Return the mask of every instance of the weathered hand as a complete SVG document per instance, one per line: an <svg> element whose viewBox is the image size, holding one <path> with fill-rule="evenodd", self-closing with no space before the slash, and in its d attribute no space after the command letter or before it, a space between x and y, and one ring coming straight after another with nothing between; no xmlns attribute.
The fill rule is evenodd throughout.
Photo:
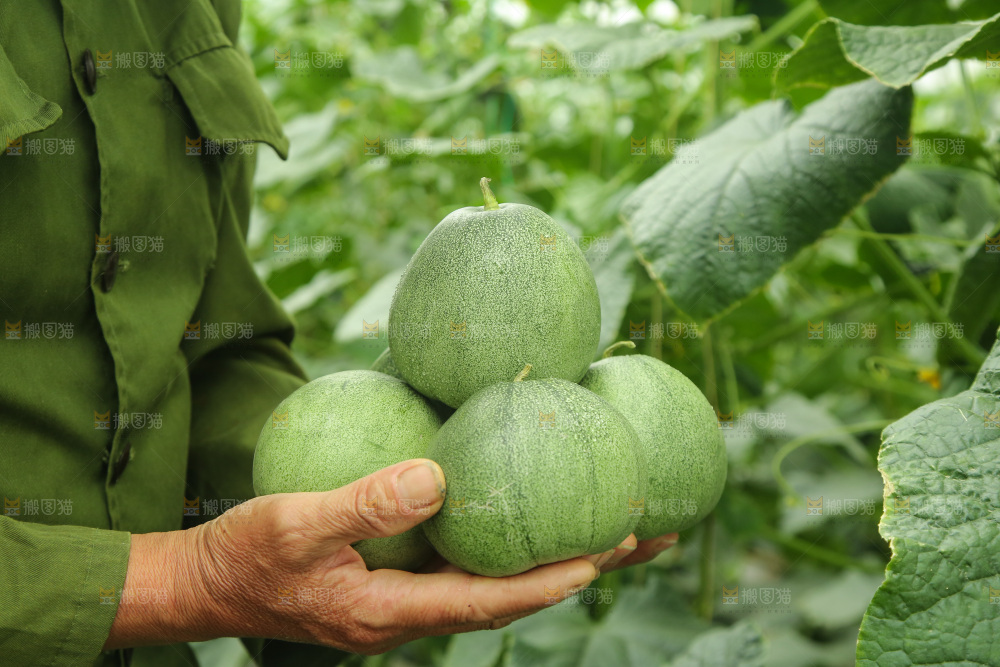
<svg viewBox="0 0 1000 667"><path fill-rule="evenodd" d="M673 533L637 542L633 534L615 550L615 554L608 560L607 564L601 567L601 572L607 572L648 562L665 550L675 545L678 539L678 533Z"/></svg>
<svg viewBox="0 0 1000 667"><path fill-rule="evenodd" d="M475 576L449 566L432 573L416 574L393 570L368 571L359 555L349 545L362 539L398 534L426 519L440 508L444 497L444 477L438 465L427 460L412 460L392 466L332 492L279 494L253 499L243 513L230 512L195 529L195 569L198 593L213 601L211 617L224 619L221 634L263 636L328 645L360 653L375 654L419 637L501 627L552 604L554 590L560 599L585 586L598 575L595 567L608 553L541 566L516 576L497 578ZM377 497L382 507L409 509L370 513L362 501Z"/></svg>

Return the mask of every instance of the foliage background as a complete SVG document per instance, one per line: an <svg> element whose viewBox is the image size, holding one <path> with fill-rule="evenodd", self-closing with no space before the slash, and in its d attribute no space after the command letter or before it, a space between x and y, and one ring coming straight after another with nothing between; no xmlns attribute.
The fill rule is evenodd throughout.
<svg viewBox="0 0 1000 667"><path fill-rule="evenodd" d="M294 351L312 376L370 365L387 343L361 339L362 320L385 322L396 277L429 230L455 207L482 204L477 179L488 175L500 200L530 203L548 212L585 245L601 286L606 341L629 338L629 322L647 324L638 351L661 358L691 377L721 413L734 413L737 427L725 433L731 461L727 490L713 516L648 565L604 575L593 585L611 595L544 612L500 632L421 640L363 662L368 665L564 665L759 664L796 666L853 664L859 625L891 553L877 531L884 489L875 463L881 428L919 406L967 388L977 366L947 339L902 345L894 334L896 323L939 323L938 303L979 348L989 349L996 327L997 259L983 254L984 233L997 234L1000 200L996 176L1000 78L990 76L981 60L957 61L918 80L912 125L915 136L966 137L964 155L911 159L868 204L789 261L767 286L708 324L687 320L664 300L624 239L617 212L625 196L672 158L655 147L704 136L744 109L774 96L774 62L798 46L814 22L851 2L760 0L695 0L626 2L365 0L348 1L259 0L244 4L243 43L292 140L292 155L286 164L262 150L249 244L258 269L299 322ZM597 51L610 45L634 56L634 66L597 73L570 68L563 48L559 68L543 68L539 52L555 40ZM808 340L808 322L873 323L876 338ZM666 53L651 51L641 32L656 25L689 35ZM451 138L494 141L501 154L454 155ZM302 54L340 54L342 66L303 67ZM741 60L737 77L721 76L720 53L735 50ZM242 659L218 643L200 649L217 662ZM806 515L806 498L826 498L827 513ZM723 605L722 588L744 590L740 605ZM822 93L800 88L791 98L799 107ZM293 53L293 68L276 69L275 51ZM291 252L275 252L273 237L292 236ZM365 155L365 139L379 138L379 155ZM645 137L646 155L632 155L633 140ZM696 327L696 337L674 336L681 324ZM909 278L886 260L886 252L901 259ZM408 140L421 151L405 155Z"/></svg>

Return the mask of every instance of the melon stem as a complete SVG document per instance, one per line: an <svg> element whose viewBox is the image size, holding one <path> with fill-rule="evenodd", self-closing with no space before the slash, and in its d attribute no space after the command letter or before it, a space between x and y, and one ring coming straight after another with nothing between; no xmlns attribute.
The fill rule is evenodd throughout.
<svg viewBox="0 0 1000 667"><path fill-rule="evenodd" d="M481 177L480 184L484 199L484 210L496 210L500 208L496 198L492 192L488 184L492 180L487 177Z"/></svg>
<svg viewBox="0 0 1000 667"><path fill-rule="evenodd" d="M528 374L532 368L532 366L529 362L515 377L513 381L515 382L519 382L525 379Z"/></svg>
<svg viewBox="0 0 1000 667"><path fill-rule="evenodd" d="M616 350L620 348L625 347L632 349L636 347L633 341L619 341L606 348L603 354L602 353L602 358L607 358L611 357Z"/></svg>

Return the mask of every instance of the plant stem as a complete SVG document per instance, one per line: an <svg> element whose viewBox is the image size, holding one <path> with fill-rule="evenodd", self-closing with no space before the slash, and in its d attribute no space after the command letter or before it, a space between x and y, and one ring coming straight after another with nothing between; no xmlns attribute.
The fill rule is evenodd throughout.
<svg viewBox="0 0 1000 667"><path fill-rule="evenodd" d="M513 382L519 382L525 379L525 378L529 373L533 366L529 363L514 377Z"/></svg>
<svg viewBox="0 0 1000 667"><path fill-rule="evenodd" d="M699 557L699 577L700 581L698 599L696 607L696 612L699 617L710 622L713 616L714 600L714 585L715 525L715 512L713 511L702 521L701 550Z"/></svg>
<svg viewBox="0 0 1000 667"><path fill-rule="evenodd" d="M662 301L662 297L659 292L654 290L651 296L651 321L650 330L652 327L653 323L662 323L663 314ZM651 336L649 344L651 356L658 360L662 360L662 338L658 338Z"/></svg>
<svg viewBox="0 0 1000 667"><path fill-rule="evenodd" d="M486 176L480 179L480 184L484 199L484 210L495 210L500 209L496 198L489 187L489 182L492 180Z"/></svg>
<svg viewBox="0 0 1000 667"><path fill-rule="evenodd" d="M775 455L771 463L773 476L788 497L795 497L796 491L786 480L781 471L781 464L787 456L802 446L837 435L867 432L884 428L895 420L875 420L845 426L830 430L798 437L784 444ZM855 446L846 446L854 455L855 460L863 461L868 458L867 452Z"/></svg>
<svg viewBox="0 0 1000 667"><path fill-rule="evenodd" d="M706 42L707 52L705 58L705 72L702 117L701 122L704 127L711 127L715 117L718 104L718 94L717 85L719 41ZM723 0L710 0L710 8L711 18L718 19L723 16Z"/></svg>
<svg viewBox="0 0 1000 667"><path fill-rule="evenodd" d="M802 336L806 328L801 325L808 323L808 317L777 328L773 328L765 335L748 343L736 346L736 351L740 354L746 354L762 348L770 347L784 338L795 335ZM882 298L882 294L871 292L848 301L832 305L816 313L812 317L818 321L875 300Z"/></svg>
<svg viewBox="0 0 1000 667"><path fill-rule="evenodd" d="M711 405L718 410L721 410L718 400L717 386L715 372L716 374L713 352L711 324L705 326L702 338L702 348L703 362L705 369L705 394Z"/></svg>
<svg viewBox="0 0 1000 667"><path fill-rule="evenodd" d="M816 560L844 569L848 569L875 574L883 572L885 567L880 566L863 564L852 558L793 536L784 534L764 523L761 527L761 532L765 538L786 547L800 552Z"/></svg>
<svg viewBox="0 0 1000 667"><path fill-rule="evenodd" d="M967 239L957 239L910 233L911 234L896 234L876 232L871 233L861 230L843 227L835 229L833 235L846 234L866 238L875 238L887 240L910 241L921 241L954 245L964 247L968 246L969 242Z"/></svg>
<svg viewBox="0 0 1000 667"><path fill-rule="evenodd" d="M972 123L975 137L983 137L983 128L981 115L977 105L974 91L963 61L957 59L957 66L958 66L972 119Z"/></svg>
<svg viewBox="0 0 1000 667"><path fill-rule="evenodd" d="M715 520L715 514L713 510L702 522L701 549L699 556L699 590L696 605L696 614L710 622L713 612L714 546ZM705 368L705 394L711 404L717 411L722 409L718 401L717 381L713 347L712 325L708 324L704 330L702 340L703 363Z"/></svg>
<svg viewBox="0 0 1000 667"><path fill-rule="evenodd" d="M779 38L784 36L811 14L819 8L818 0L805 0L785 15L764 32L755 37L747 46L747 51L756 51L768 46Z"/></svg>
<svg viewBox="0 0 1000 667"><path fill-rule="evenodd" d="M612 356L617 349L624 347L634 349L636 345L630 340L628 341L620 341L613 344L606 348L602 355L602 358L608 358Z"/></svg>
<svg viewBox="0 0 1000 667"><path fill-rule="evenodd" d="M720 341L718 348L720 360L719 360L725 385L727 407L731 407L739 404L738 391L738 386L729 341L731 330L726 329L725 334Z"/></svg>
<svg viewBox="0 0 1000 667"><path fill-rule="evenodd" d="M919 280L908 268L893 249L881 238L874 237L871 242L887 264L909 289L914 296L925 306L936 321L947 324L953 324L951 318ZM956 348L970 362L978 368L986 358L986 353L976 345L963 337L953 339ZM864 231L871 233L875 231L863 213L858 210L850 217L854 223Z"/></svg>

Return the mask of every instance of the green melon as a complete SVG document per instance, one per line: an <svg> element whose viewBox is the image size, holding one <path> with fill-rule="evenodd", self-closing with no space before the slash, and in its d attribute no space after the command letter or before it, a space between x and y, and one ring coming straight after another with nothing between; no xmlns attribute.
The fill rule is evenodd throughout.
<svg viewBox="0 0 1000 667"><path fill-rule="evenodd" d="M405 379L394 363L389 349L385 349L373 363L370 370L383 373L404 381ZM442 422L445 421L454 413L455 409L439 401L425 397L441 418Z"/></svg>
<svg viewBox="0 0 1000 667"><path fill-rule="evenodd" d="M593 364L579 384L610 402L631 422L641 441L648 468L647 492L644 501L644 513L635 531L636 537L641 540L686 529L703 519L716 505L722 493L727 474L726 451L715 411L695 384L674 368L650 356L636 354L626 356L605 358Z"/></svg>
<svg viewBox="0 0 1000 667"><path fill-rule="evenodd" d="M645 478L638 436L625 418L603 399L573 383L560 379L546 379L499 383L482 390L465 402L434 437L426 455L441 465L448 485L443 509L421 525L436 550L450 562L467 571L488 576L506 576L522 572L538 565L606 551L618 545L632 532L640 516L631 510L629 501L644 496Z"/></svg>
<svg viewBox="0 0 1000 667"><path fill-rule="evenodd" d="M413 256L397 286L390 309L388 341L393 360L406 381L423 394L456 408L477 390L512 377L527 364L533 365L533 378L556 377L578 382L596 353L600 334L600 306L594 277L581 251L560 225L535 207L519 204L497 204L483 178L486 206L462 208L449 214L431 232Z"/></svg>
<svg viewBox="0 0 1000 667"><path fill-rule="evenodd" d="M442 421L426 400L402 381L379 372L359 370L335 373L309 382L291 394L278 406L260 434L253 462L253 487L258 495L287 492L326 491L338 488L383 468L408 459L424 457L428 444L441 426ZM412 529L399 535L360 541L353 545L370 569L384 568L413 570L427 560L433 551L419 529Z"/></svg>
<svg viewBox="0 0 1000 667"><path fill-rule="evenodd" d="M406 381L396 366L388 348L381 353L373 363L370 370L383 373L404 381Z"/></svg>

